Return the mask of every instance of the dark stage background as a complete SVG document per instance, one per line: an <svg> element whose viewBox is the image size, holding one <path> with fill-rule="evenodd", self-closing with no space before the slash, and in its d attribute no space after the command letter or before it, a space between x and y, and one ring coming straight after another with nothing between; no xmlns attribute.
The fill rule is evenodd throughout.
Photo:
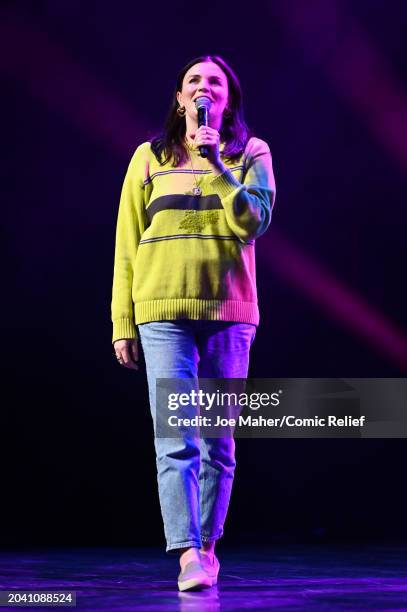
<svg viewBox="0 0 407 612"><path fill-rule="evenodd" d="M407 117L406 98L406 3L399 1L264 1L238 6L220 2L198 11L191 3L40 1L3 3L1 14L2 127L3 143L3 275L2 358L3 388L1 428L3 500L1 505L0 540L3 546L56 545L164 545L156 482L156 470L144 364L138 374L118 367L111 346L110 305L115 225L122 181L133 150L163 123L178 71L190 59L202 53L219 53L232 65L242 82L247 123L271 146L277 185L277 198L271 228L257 243L257 276L261 322L251 354L251 377L404 377L407 373L406 218ZM262 440L237 440L238 469L223 543L241 542L406 539L406 440Z"/></svg>

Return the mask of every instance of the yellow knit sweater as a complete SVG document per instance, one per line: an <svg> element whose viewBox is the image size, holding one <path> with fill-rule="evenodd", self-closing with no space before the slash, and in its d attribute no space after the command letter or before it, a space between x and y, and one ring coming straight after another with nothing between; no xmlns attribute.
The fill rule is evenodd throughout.
<svg viewBox="0 0 407 612"><path fill-rule="evenodd" d="M117 221L111 310L113 326L113 340L137 337L136 324L162 320L188 319L221 320L258 324L259 318L257 299L254 241L269 227L276 192L270 151L267 143L253 136L249 141L243 154L236 163L223 162L228 170L215 177L207 161L200 157L198 148L191 146L189 150L196 179L202 191L200 196L192 195L192 188L196 185L190 163L174 169L169 162L161 167L151 150L150 142L145 142L137 148L131 160L123 183Z"/></svg>

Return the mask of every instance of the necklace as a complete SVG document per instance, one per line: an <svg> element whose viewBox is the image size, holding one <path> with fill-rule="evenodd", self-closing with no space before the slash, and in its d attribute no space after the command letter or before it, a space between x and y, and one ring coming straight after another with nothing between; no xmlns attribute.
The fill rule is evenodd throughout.
<svg viewBox="0 0 407 612"><path fill-rule="evenodd" d="M189 158L196 186L192 188L192 194L196 196L198 196L202 195L202 190L199 183L202 182L203 178L198 182L196 177L194 168L192 162L192 158L190 152L190 146L188 142L186 142L187 153L188 153ZM187 194L189 193L188 191Z"/></svg>

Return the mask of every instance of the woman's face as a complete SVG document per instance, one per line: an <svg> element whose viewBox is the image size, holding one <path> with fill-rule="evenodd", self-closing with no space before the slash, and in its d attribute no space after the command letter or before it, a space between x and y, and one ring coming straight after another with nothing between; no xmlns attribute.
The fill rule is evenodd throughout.
<svg viewBox="0 0 407 612"><path fill-rule="evenodd" d="M177 99L180 106L185 106L186 110L186 116L195 123L197 120L197 111L194 101L197 97L206 96L212 100L212 105L210 109L209 116L211 125L221 125L223 112L228 102L228 83L226 75L216 63L210 62L204 62L193 65L187 72L184 77L181 92L177 92Z"/></svg>

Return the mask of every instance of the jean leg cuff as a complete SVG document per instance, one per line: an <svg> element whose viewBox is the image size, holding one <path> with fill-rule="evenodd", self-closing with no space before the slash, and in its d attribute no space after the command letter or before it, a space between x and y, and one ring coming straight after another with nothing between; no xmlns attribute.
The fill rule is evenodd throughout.
<svg viewBox="0 0 407 612"><path fill-rule="evenodd" d="M166 552L170 554L174 554L179 549L193 547L200 548L202 547L202 543L198 541L194 540L188 540L190 541L185 541L177 543L172 544L168 544L166 548Z"/></svg>
<svg viewBox="0 0 407 612"><path fill-rule="evenodd" d="M202 542L212 542L217 540L221 538L223 534L222 533L216 536L209 536L209 537L201 535L201 538Z"/></svg>

